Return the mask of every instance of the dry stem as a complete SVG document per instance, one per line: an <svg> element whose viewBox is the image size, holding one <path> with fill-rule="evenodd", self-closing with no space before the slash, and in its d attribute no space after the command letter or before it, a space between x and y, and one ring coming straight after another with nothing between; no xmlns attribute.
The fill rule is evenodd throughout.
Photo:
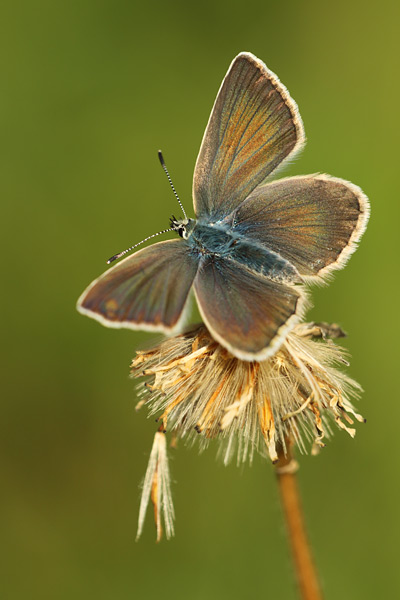
<svg viewBox="0 0 400 600"><path fill-rule="evenodd" d="M296 476L297 464L292 455L290 441L286 448L286 455L284 449L280 448L276 465L276 470L282 504L288 532L295 570L302 600L322 600L322 594L315 566L306 532L303 512L300 499Z"/></svg>

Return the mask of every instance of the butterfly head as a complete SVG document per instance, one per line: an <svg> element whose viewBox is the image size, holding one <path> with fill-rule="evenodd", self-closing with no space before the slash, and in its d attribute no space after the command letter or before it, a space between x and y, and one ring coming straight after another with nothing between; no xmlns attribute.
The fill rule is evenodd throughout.
<svg viewBox="0 0 400 600"><path fill-rule="evenodd" d="M181 219L177 219L173 215L170 219L170 229L176 232L184 239L188 239L193 229L195 223L194 219L187 218Z"/></svg>

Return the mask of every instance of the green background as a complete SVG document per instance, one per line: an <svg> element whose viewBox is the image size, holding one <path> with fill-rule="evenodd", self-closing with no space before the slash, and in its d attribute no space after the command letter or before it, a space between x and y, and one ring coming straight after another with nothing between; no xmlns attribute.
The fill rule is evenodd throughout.
<svg viewBox="0 0 400 600"><path fill-rule="evenodd" d="M329 287L313 289L312 319L339 322L351 335L345 342L353 357L349 372L366 388L359 409L367 419L354 440L339 430L318 457L301 456L300 480L312 543L327 599L387 598L398 590L399 473L398 426L400 416L398 386L398 241L399 219L398 153L399 123L398 2L332 2L146 2L87 0L25 2L1 5L0 167L2 239L2 315L1 500L0 596L7 599L153 599L297 598L272 467L257 457L252 467L224 467L215 460L216 446L203 454L183 446L173 453L171 468L177 517L176 539L157 545L150 514L140 543L135 542L140 483L145 471L156 423L134 410L134 383L127 377L131 356L150 339L147 333L109 330L75 312L75 300L90 281L102 272L110 255L167 226L170 214L178 210L155 153L161 147L186 209L191 210L191 180L197 152L216 92L232 58L243 49L255 53L280 77L298 103L308 138L306 149L284 175L321 171L357 182L371 199L372 219L358 251Z"/></svg>

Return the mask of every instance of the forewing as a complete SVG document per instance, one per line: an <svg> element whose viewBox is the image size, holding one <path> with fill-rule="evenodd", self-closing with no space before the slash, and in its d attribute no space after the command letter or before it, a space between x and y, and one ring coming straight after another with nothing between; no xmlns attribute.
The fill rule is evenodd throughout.
<svg viewBox="0 0 400 600"><path fill-rule="evenodd" d="M204 136L195 168L193 186L194 207L197 216L221 217L230 213L259 184L286 159L300 149L304 142L304 132L302 123L295 103L277 77L260 60L250 53L241 53L233 61L218 93Z"/></svg>
<svg viewBox="0 0 400 600"><path fill-rule="evenodd" d="M219 259L215 257L206 257L201 260L199 270L195 279L194 288L200 311L204 321L213 337L238 358L245 360L264 360L274 353L301 314L304 303L304 298L299 288L274 281L253 272L241 265L228 259Z"/></svg>
<svg viewBox="0 0 400 600"><path fill-rule="evenodd" d="M148 247L128 257L93 282L79 298L77 307L79 311L109 327L155 330L171 332L178 327L199 263L189 254L189 250L185 243L180 240L169 240Z"/></svg>
<svg viewBox="0 0 400 600"><path fill-rule="evenodd" d="M358 187L346 181L325 175L312 175L300 177L293 177L259 186L252 193L228 218L233 230L277 253L292 264L302 276L311 277L322 276L335 269L341 268L355 249L357 243L365 229L369 214L369 206L368 199Z"/></svg>

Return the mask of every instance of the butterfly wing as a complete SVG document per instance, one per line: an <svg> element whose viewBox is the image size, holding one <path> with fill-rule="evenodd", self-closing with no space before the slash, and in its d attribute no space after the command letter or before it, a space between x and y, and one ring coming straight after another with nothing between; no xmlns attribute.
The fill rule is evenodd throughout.
<svg viewBox="0 0 400 600"><path fill-rule="evenodd" d="M271 280L248 269L232 260L214 257L203 257L200 262L199 270L195 278L194 287L199 309L203 319L213 337L238 358L245 360L264 360L276 351L286 335L301 315L304 304L304 296L299 288Z"/></svg>
<svg viewBox="0 0 400 600"><path fill-rule="evenodd" d="M303 277L321 277L335 269L341 268L355 249L357 243L365 229L369 214L369 203L367 198L358 187L346 181L325 175L309 175L311 176L293 177L258 186L252 193L229 217L229 222L235 231L277 253L292 264Z"/></svg>
<svg viewBox="0 0 400 600"><path fill-rule="evenodd" d="M286 159L300 149L305 139L303 127L297 106L275 74L268 70L264 63L250 53L241 53L233 61L218 93L203 139L195 168L193 186L194 207L197 216L207 215L216 218L227 215L243 201L257 185L261 182Z"/></svg>
<svg viewBox="0 0 400 600"><path fill-rule="evenodd" d="M109 327L153 330L171 333L178 329L182 320L185 306L199 264L190 254L186 244L179 240L170 240L154 244L137 252L125 259L98 278L86 289L78 301L77 307L80 312L99 321Z"/></svg>

